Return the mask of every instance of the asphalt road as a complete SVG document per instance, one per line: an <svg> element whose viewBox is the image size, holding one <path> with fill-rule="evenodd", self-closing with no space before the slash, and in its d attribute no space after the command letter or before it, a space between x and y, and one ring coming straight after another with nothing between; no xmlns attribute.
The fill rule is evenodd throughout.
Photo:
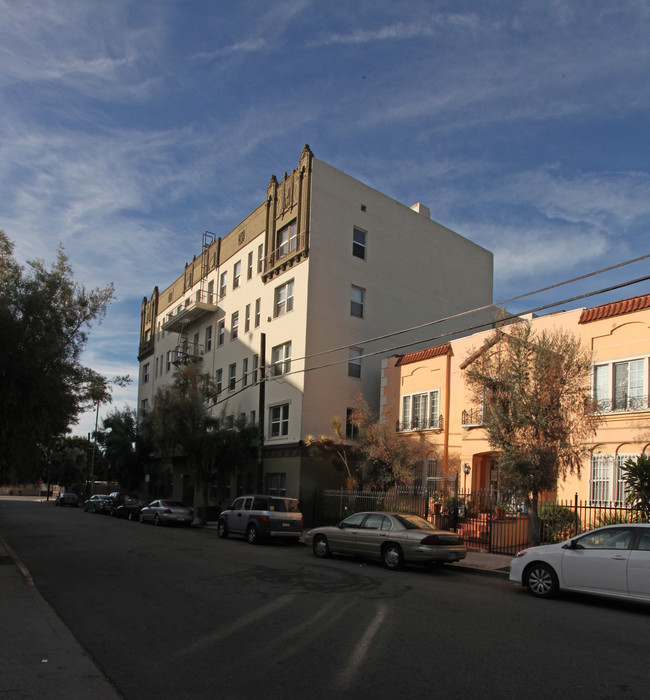
<svg viewBox="0 0 650 700"><path fill-rule="evenodd" d="M240 538L218 539L215 532L197 528L158 528L49 504L3 501L0 511L0 531L27 566L39 590L118 689L128 700L226 698L230 699L442 697L447 698L546 698L569 695L573 698L646 698L650 673L647 660L650 607L567 595L555 601L539 601L505 581L455 571L452 565L433 571L414 569L391 573L379 565L345 558L318 561L305 547L277 544L250 546Z"/></svg>

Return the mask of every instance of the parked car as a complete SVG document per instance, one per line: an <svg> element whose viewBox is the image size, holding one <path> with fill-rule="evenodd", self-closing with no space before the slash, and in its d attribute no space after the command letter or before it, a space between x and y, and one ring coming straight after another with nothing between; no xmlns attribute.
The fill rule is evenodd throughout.
<svg viewBox="0 0 650 700"><path fill-rule="evenodd" d="M64 506L78 507L79 503L79 499L76 493L70 492L65 492L63 493L59 493L55 501L55 505L63 507Z"/></svg>
<svg viewBox="0 0 650 700"><path fill-rule="evenodd" d="M145 503L137 497L131 497L125 501L115 509L115 514L117 518L125 518L129 520L139 520L139 515Z"/></svg>
<svg viewBox="0 0 650 700"><path fill-rule="evenodd" d="M527 548L517 553L511 563L509 577L511 581L525 586L532 595L542 598L551 598L560 590L576 591L611 597L650 601L650 524L620 524L598 528L561 543Z"/></svg>
<svg viewBox="0 0 650 700"><path fill-rule="evenodd" d="M115 491L109 494L106 502L103 511L115 517L118 507L130 499L136 497L135 494L130 494L126 492Z"/></svg>
<svg viewBox="0 0 650 700"><path fill-rule="evenodd" d="M218 522L218 533L220 537L224 538L231 534L244 535L250 544L255 544L266 538L278 538L293 542L298 542L303 530L303 519L297 499L277 496L251 494L237 498L229 508L221 513Z"/></svg>
<svg viewBox="0 0 650 700"><path fill-rule="evenodd" d="M194 519L194 513L193 509L178 501L168 500L156 500L141 508L139 515L139 522L144 523L150 521L156 525L171 524L181 524L190 526Z"/></svg>
<svg viewBox="0 0 650 700"><path fill-rule="evenodd" d="M430 522L416 515L388 512L363 512L353 514L334 526L317 527L308 531L302 541L311 546L315 555L322 558L329 557L334 553L349 554L382 561L388 569L395 570L402 568L406 564L429 564L457 562L465 558L468 553L458 534L437 529Z"/></svg>
<svg viewBox="0 0 650 700"><path fill-rule="evenodd" d="M94 494L91 498L85 501L83 507L85 512L89 512L100 513L104 512L104 508L105 502L109 495L103 494Z"/></svg>

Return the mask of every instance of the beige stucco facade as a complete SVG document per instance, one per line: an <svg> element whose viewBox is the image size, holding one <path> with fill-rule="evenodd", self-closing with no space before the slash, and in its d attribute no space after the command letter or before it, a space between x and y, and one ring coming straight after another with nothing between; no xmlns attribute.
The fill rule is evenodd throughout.
<svg viewBox="0 0 650 700"><path fill-rule="evenodd" d="M601 420L579 475L569 475L566 481L558 483L556 496L563 500L578 498L584 502L619 503L622 495L618 469L626 458L647 451L650 444L650 294L595 307L547 315L530 320L536 332L559 329L574 333L593 354L592 391L599 402ZM466 490L497 489L498 480L495 459L481 424L480 408L474 405L464 377L464 363L481 347L490 332L482 332L422 351L391 357L383 362L381 401L383 418L395 425L403 439L425 445L436 476L458 477L460 488Z"/></svg>
<svg viewBox="0 0 650 700"><path fill-rule="evenodd" d="M206 410L243 415L263 428L263 469L261 488L279 489L306 502L316 487L339 487L342 483L342 474L308 456L302 444L306 435L329 433L333 416L345 417L360 391L376 410L379 404L382 356L405 344L428 345L437 334L464 328L467 318L452 320L434 329L423 327L391 337L392 333L492 303L493 254L432 220L424 205L405 206L314 157L306 145L295 170L269 182L265 201L222 238L205 234L201 251L169 286L143 299L141 313L139 404L142 411L152 407L158 388L172 381L174 365L188 354L199 357L204 370L221 385L218 402ZM240 471L236 481L228 485L229 496L260 487L253 469ZM266 354L263 406L260 401L259 369L264 345ZM491 312L474 314L472 323L491 321ZM220 484L214 495L215 504L226 498ZM176 474L174 490L178 496L182 477ZM470 269L473 283L465 284Z"/></svg>

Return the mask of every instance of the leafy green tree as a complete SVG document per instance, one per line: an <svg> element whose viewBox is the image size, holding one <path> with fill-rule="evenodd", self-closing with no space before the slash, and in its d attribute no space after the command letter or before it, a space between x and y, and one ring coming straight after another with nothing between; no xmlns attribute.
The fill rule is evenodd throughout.
<svg viewBox="0 0 650 700"><path fill-rule="evenodd" d="M114 409L102 422L103 431L99 435L99 440L103 448L104 458L108 461L111 471L111 478L117 481L125 491L135 491L141 484L144 476L143 467L142 449L140 449L142 441L138 433L137 416L136 411L127 407L122 410Z"/></svg>
<svg viewBox="0 0 650 700"><path fill-rule="evenodd" d="M198 363L190 363L175 370L173 383L160 388L156 394L153 407L143 420L143 431L153 446L166 459L179 452L184 456L189 471L194 473L196 486L201 490L203 507L200 518L205 521L209 499L209 485L216 475L226 478L233 466L247 462L250 457L252 445L257 433L255 428L222 412L220 416L213 416L210 412L210 400L216 396L216 388L208 375L201 373Z"/></svg>
<svg viewBox="0 0 650 700"><path fill-rule="evenodd" d="M29 262L27 271L13 258L13 242L0 231L0 375L1 388L0 399L0 483L36 480L40 475L39 459L43 449L52 449L52 441L66 434L77 421L77 416L90 406L90 387L99 375L79 362L92 324L103 318L114 294L112 283L102 289L88 290L74 282L72 270L62 248L50 269L40 260Z"/></svg>
<svg viewBox="0 0 650 700"><path fill-rule="evenodd" d="M58 484L68 489L85 481L90 445L88 439L77 436L68 436L55 441L50 457L50 466L49 479L50 483Z"/></svg>
<svg viewBox="0 0 650 700"><path fill-rule="evenodd" d="M627 503L635 507L640 511L642 519L646 522L650 521L650 456L644 453L639 455L636 459L628 459L621 468L623 479L627 489Z"/></svg>
<svg viewBox="0 0 650 700"><path fill-rule="evenodd" d="M496 332L485 343L481 351L468 356L467 382L474 394L474 402L483 410L483 422L491 447L497 452L500 488L525 500L531 519L531 535L534 545L540 542L539 497L541 493L555 490L560 479L566 478L567 473L580 473L582 462L587 453L589 438L594 435L598 420L595 403L590 396L591 358L578 339L563 331L535 333L529 323L522 322Z"/></svg>

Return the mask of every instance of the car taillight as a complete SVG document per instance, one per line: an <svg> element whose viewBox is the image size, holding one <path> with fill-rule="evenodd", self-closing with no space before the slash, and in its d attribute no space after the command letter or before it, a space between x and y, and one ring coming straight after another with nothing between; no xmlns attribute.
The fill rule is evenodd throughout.
<svg viewBox="0 0 650 700"><path fill-rule="evenodd" d="M301 518L301 529L305 528L304 527L304 522L302 516Z"/></svg>
<svg viewBox="0 0 650 700"><path fill-rule="evenodd" d="M261 523L264 524L269 524L270 522L270 517L268 516L262 515L261 518Z"/></svg>
<svg viewBox="0 0 650 700"><path fill-rule="evenodd" d="M439 541L439 537L436 535L428 535L419 543L422 545L436 545L440 543Z"/></svg>
<svg viewBox="0 0 650 700"><path fill-rule="evenodd" d="M188 514L192 516L194 515L194 511L191 509L190 509Z"/></svg>
<svg viewBox="0 0 650 700"><path fill-rule="evenodd" d="M172 513L171 509L167 508L166 507L163 511L164 514L172 514Z"/></svg>

